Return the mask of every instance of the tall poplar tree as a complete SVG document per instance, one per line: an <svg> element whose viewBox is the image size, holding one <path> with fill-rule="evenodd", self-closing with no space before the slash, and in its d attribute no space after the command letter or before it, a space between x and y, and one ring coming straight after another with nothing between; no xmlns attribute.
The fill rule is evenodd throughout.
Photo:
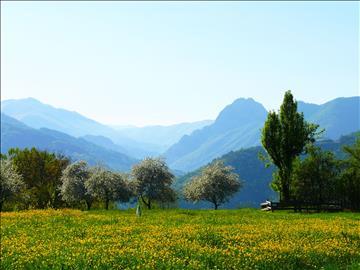
<svg viewBox="0 0 360 270"><path fill-rule="evenodd" d="M279 113L274 111L270 111L263 127L261 141L273 164L278 168L278 172L276 174L275 185L278 191L280 191L280 200L286 202L290 201L291 175L295 158L301 154L308 143L313 143L317 134L318 125L311 124L305 121L303 113L299 113L297 110L297 103L294 99L290 90L285 93Z"/></svg>

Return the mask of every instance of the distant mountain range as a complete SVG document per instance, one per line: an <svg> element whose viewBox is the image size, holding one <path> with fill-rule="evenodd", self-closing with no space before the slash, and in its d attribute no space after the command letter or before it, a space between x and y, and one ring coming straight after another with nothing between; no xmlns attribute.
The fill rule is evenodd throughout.
<svg viewBox="0 0 360 270"><path fill-rule="evenodd" d="M260 132L267 115L266 109L259 103L250 98L246 99L242 98L236 100L221 111L215 121L208 120L191 123L185 123L169 126L151 126L139 128L135 127L113 127L102 124L83 116L78 113L52 107L32 98L14 100L6 100L1 102L1 112L27 125L27 127L41 133L41 136L50 135L54 138L57 131L63 138L67 134L71 140L65 140L69 145L65 143L57 144L57 150L66 152L73 147L74 141L100 147L101 151L109 151L118 153L132 160L140 159L146 156L164 156L172 169L180 173L194 170L231 151L235 151L240 149L260 145ZM360 96L345 98L338 98L320 105L298 102L298 109L303 112L307 120L318 124L326 130L324 137L335 139L342 135L360 130ZM8 139L9 147L23 145L27 138L20 136ZM8 126L7 134L11 134L12 127ZM52 139L44 140L50 143ZM43 144L42 147L51 147Z"/></svg>
<svg viewBox="0 0 360 270"><path fill-rule="evenodd" d="M90 119L76 112L66 110L54 107L43 103L33 98L25 98L27 99L7 100L1 102L1 112L16 119L33 128L46 128L62 132L75 137L83 137L91 141L96 144L103 146L103 141L93 136L99 136L111 139L112 143L116 145L115 149L119 150L127 155L137 158L141 158L148 156L158 155L165 151L170 145L178 141L182 136L211 123L211 119L192 123L181 123L176 125L166 126L152 126L139 128L133 127L122 128L110 127Z"/></svg>
<svg viewBox="0 0 360 270"><path fill-rule="evenodd" d="M10 148L17 147L22 149L26 147L30 148L35 147L39 149L45 150L68 156L74 161L77 160L85 160L92 165L100 164L105 165L115 170L124 171L129 171L132 165L133 165L139 161L119 152L105 148L89 142L84 139L74 137L67 134L46 128L36 129L30 127L13 118L1 113L1 153L6 153Z"/></svg>
<svg viewBox="0 0 360 270"><path fill-rule="evenodd" d="M102 136L108 137L122 148L127 155L139 158L144 156L156 154L155 147L138 142L124 136L107 126L83 116L79 113L57 108L44 104L37 100L32 98L25 98L27 99L9 100L1 101L1 112L18 120L31 127L36 129L41 128L46 128L62 132L75 137L83 136L87 135Z"/></svg>
<svg viewBox="0 0 360 270"><path fill-rule="evenodd" d="M238 150L243 148L260 145L260 139L261 129L267 116L267 112L261 104L251 99L238 99L224 109L219 115L214 123L194 132L188 136L184 136L179 142L175 144L166 151L164 155L172 168L184 171L191 171L230 151ZM360 97L350 97L348 98L338 98L321 105L312 104L301 102L298 103L298 110L304 113L306 120L320 125L321 128L325 128L324 138L336 139L343 135L360 130Z"/></svg>
<svg viewBox="0 0 360 270"><path fill-rule="evenodd" d="M158 125L154 126L136 127L132 126L114 126L112 127L122 134L134 140L154 145L159 145L159 150L161 153L166 151L170 146L177 142L185 135L190 135L194 130L200 129L213 123L213 120L205 120L201 121L187 123L183 123L166 126L162 126Z"/></svg>
<svg viewBox="0 0 360 270"><path fill-rule="evenodd" d="M331 139L336 139L343 135L360 130L360 97L350 97L348 98L338 98L325 103L321 105L306 103L302 102L298 102L298 110L304 113L305 119L313 123L319 124L321 128L325 128L325 132L324 137Z"/></svg>
<svg viewBox="0 0 360 270"><path fill-rule="evenodd" d="M265 154L264 149L260 146L259 146L249 148L236 151L232 151L216 159L223 160L225 164L234 168L234 172L240 175L240 177L243 182L243 188L227 203L222 207L227 208L236 208L240 206L244 206L259 207L260 203L267 199L277 199L277 195L270 187L272 176L274 170L273 166L266 168L263 162L259 159L259 153ZM355 143L356 138L360 138L360 132L358 132L343 136L337 140L325 140L317 142L317 145L324 150L333 151L338 158L344 158L345 154L342 149L344 145L351 145ZM175 179L174 188L180 191L186 182L190 181L191 177L200 174L201 168ZM184 208L212 208L211 204L203 202L195 205L191 203L181 200L179 205Z"/></svg>

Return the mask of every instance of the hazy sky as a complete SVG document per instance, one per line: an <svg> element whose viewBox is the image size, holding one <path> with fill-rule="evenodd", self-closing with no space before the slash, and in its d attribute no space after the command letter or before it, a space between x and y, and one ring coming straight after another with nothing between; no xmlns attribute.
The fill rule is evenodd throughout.
<svg viewBox="0 0 360 270"><path fill-rule="evenodd" d="M109 124L166 124L214 118L223 107L240 97L252 97L263 104L267 109L279 107L285 89L291 89L297 99L315 103L322 103L339 96L350 96L359 95L359 2L189 2L46 2L33 2L1 2L1 99L33 97L52 105L76 111L96 120Z"/></svg>

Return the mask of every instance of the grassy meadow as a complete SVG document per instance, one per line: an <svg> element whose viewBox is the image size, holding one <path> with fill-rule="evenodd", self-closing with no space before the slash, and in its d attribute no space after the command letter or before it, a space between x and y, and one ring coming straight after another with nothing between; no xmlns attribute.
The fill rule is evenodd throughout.
<svg viewBox="0 0 360 270"><path fill-rule="evenodd" d="M1 213L1 269L360 269L360 215L353 213L341 213L301 214L286 212L267 213L252 209L230 210L158 210L144 211L141 217L136 216L134 210L85 211L73 210L34 210L19 212Z"/></svg>

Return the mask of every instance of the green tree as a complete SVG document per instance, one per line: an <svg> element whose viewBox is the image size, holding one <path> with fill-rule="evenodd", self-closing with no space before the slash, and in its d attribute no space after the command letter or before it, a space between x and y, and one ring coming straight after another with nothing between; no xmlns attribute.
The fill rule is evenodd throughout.
<svg viewBox="0 0 360 270"><path fill-rule="evenodd" d="M147 207L150 210L153 201L159 201L164 202L167 200L171 200L175 197L168 195L173 192L171 186L174 176L170 171L167 165L163 159L159 158L146 158L138 164L132 168L132 175L134 179L132 185L134 189L134 193L138 196Z"/></svg>
<svg viewBox="0 0 360 270"><path fill-rule="evenodd" d="M178 197L176 192L169 186L168 186L164 188L160 196L157 201L159 202L161 208L167 208L175 206L175 204L174 204L177 200Z"/></svg>
<svg viewBox="0 0 360 270"><path fill-rule="evenodd" d="M342 200L344 205L352 209L356 210L360 210L360 136L353 146L348 146L344 147L344 151L349 156L344 160L343 165L343 170L340 179L338 187L338 191L342 196Z"/></svg>
<svg viewBox="0 0 360 270"><path fill-rule="evenodd" d="M71 204L74 203L80 203L85 202L87 210L90 210L92 204L94 200L93 196L87 193L86 189L85 184L89 179L91 175L90 169L85 161L78 161L67 166L63 173L61 178L62 184L60 188L61 195L63 200Z"/></svg>
<svg viewBox="0 0 360 270"><path fill-rule="evenodd" d="M315 140L316 133L318 126L307 122L304 119L303 113L297 112L297 103L293 98L291 91L286 91L279 113L273 111L269 112L267 119L262 130L262 144L267 152L272 162L278 169L277 178L274 184L277 186L276 190L280 191L280 201L290 201L290 187L292 168L293 163L296 157L300 155L304 151L304 147L309 143L313 143Z"/></svg>
<svg viewBox="0 0 360 270"><path fill-rule="evenodd" d="M12 198L24 188L25 184L22 179L21 175L18 174L15 168L10 160L1 159L1 163L0 186L0 212L2 209L3 203L11 199Z"/></svg>
<svg viewBox="0 0 360 270"><path fill-rule="evenodd" d="M63 156L45 151L41 151L34 148L28 149L26 148L22 150L18 149L10 149L8 154L18 172L22 177L26 185L25 191L22 195L26 207L43 208L48 207L59 208L63 202L61 199L59 188L61 184L61 178L62 172L69 163L69 159Z"/></svg>
<svg viewBox="0 0 360 270"><path fill-rule="evenodd" d="M294 163L294 167L292 176L293 178L293 193L296 200L316 204L321 204L321 203L338 201L338 194L336 190L336 185L340 170L338 161L332 152L328 151L322 151L319 147L311 146L307 150L308 155L301 161L299 157Z"/></svg>
<svg viewBox="0 0 360 270"><path fill-rule="evenodd" d="M129 201L131 194L128 185L124 179L121 174L112 172L103 168L98 166L93 169L91 176L88 181L85 182L85 186L88 194L97 199L104 202L106 211L108 210L110 202L114 201L125 202Z"/></svg>
<svg viewBox="0 0 360 270"><path fill-rule="evenodd" d="M229 166L225 166L222 161L215 161L214 163L209 165L203 169L200 175L192 178L184 187L183 193L186 200L193 201L201 201L201 200L210 202L214 204L214 209L216 210L222 204L228 201L233 194L239 191L241 187L241 183L238 175L232 172L233 168Z"/></svg>

